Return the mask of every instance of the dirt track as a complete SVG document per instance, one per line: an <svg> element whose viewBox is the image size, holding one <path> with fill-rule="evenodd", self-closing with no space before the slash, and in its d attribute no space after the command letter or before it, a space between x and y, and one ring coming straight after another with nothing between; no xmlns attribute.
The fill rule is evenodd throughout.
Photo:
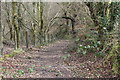
<svg viewBox="0 0 120 80"><path fill-rule="evenodd" d="M9 78L10 77L29 78L55 78L62 77L66 78L73 77L73 75L71 71L69 70L67 64L64 63L64 59L62 57L66 56L65 55L64 50L68 48L68 46L72 44L72 41L66 40L59 40L61 41L56 41L56 42L47 46L45 46L39 49L38 48L34 48L28 51L21 54L17 55L12 58L10 58L3 62L2 65L4 67L5 73L1 73L5 75L2 76Z"/></svg>

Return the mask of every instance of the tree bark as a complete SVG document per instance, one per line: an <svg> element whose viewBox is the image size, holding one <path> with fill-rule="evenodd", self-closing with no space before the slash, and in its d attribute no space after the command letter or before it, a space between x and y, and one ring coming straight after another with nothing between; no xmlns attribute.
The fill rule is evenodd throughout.
<svg viewBox="0 0 120 80"><path fill-rule="evenodd" d="M12 2L12 13L13 17L12 22L14 29L14 34L15 40L14 38L15 44L16 44L15 49L19 48L19 31L18 26L16 20L17 14L16 10L17 11L16 7L17 3L16 2Z"/></svg>
<svg viewBox="0 0 120 80"><path fill-rule="evenodd" d="M0 4L0 56L2 56L3 52L3 34L1 33L3 33L1 21L1 1Z"/></svg>
<svg viewBox="0 0 120 80"><path fill-rule="evenodd" d="M26 48L30 47L27 45L29 44L28 37L28 32L26 30L25 34L26 42Z"/></svg>

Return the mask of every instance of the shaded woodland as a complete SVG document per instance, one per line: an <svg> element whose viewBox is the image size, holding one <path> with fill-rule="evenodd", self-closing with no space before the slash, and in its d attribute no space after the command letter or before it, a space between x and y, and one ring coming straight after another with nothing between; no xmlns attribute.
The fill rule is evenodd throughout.
<svg viewBox="0 0 120 80"><path fill-rule="evenodd" d="M27 73L23 70L16 70L16 73L13 74L7 73L7 66L5 66L9 60L13 59L14 58L16 62L18 58L22 60L24 58L23 53L27 56L27 59L31 60L31 64L34 60L36 60L29 56L30 55L38 55L38 62L42 60L39 56L45 55L47 56L49 55L56 56L52 54L52 51L59 55L57 57L62 55L62 58L65 65L67 65L66 67L74 66L75 68L72 67L68 69L75 75L69 74L71 75L70 77L96 78L110 78L119 77L120 75L120 2L63 2L59 3L41 2L2 2L1 4L0 21L1 19L0 28L0 66L0 76L7 77L13 77L18 78ZM60 73L54 75L59 77L66 77L61 74L66 75L70 73L66 71L66 73L58 71ZM34 73L34 69L33 67L29 68L25 67L27 68L29 73ZM42 48L47 49L46 53L42 54ZM60 60L53 57L53 63L57 60L59 61ZM82 69L81 66L82 66L86 67L81 71L80 70ZM55 46L52 47L48 46L51 44ZM56 78L51 75L50 77ZM48 48L44 48L45 45ZM60 43L58 42L56 41L60 41ZM48 60L52 62L52 60ZM19 61L18 59L18 63L19 65ZM62 75L60 76L58 75L60 74ZM62 52L59 51L64 51ZM47 66L50 67L52 66ZM48 71L51 72L53 71ZM90 73L87 72L89 71ZM91 72L96 72L94 73Z"/></svg>

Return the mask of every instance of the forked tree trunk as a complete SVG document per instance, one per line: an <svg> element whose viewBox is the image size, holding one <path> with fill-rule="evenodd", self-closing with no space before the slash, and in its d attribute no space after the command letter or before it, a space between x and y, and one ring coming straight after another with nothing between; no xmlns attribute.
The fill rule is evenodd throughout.
<svg viewBox="0 0 120 80"><path fill-rule="evenodd" d="M16 44L15 49L19 48L19 31L18 26L16 21L16 17L19 17L17 16L16 7L17 3L16 2L12 2L12 14L13 18L12 16L12 22L14 29L14 34L15 40L14 38L15 44Z"/></svg>

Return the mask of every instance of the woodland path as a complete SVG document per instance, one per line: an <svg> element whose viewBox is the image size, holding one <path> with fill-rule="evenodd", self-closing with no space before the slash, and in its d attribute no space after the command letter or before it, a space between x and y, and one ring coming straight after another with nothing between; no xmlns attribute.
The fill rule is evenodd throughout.
<svg viewBox="0 0 120 80"><path fill-rule="evenodd" d="M16 76L14 77L25 78L60 78L58 77L68 78L73 77L73 76L72 72L68 69L68 65L64 63L64 59L62 57L68 53L65 53L65 51L69 46L73 44L73 42L69 40L60 40L53 43L52 43L46 46L44 46L41 48L34 48L30 50L28 50L28 51L21 54L19 54L13 57L14 58L8 58L2 65L7 68L5 68L6 73L2 73L4 74L4 77L12 77ZM18 73L19 75L19 76L17 75ZM23 75L20 75L21 74Z"/></svg>

